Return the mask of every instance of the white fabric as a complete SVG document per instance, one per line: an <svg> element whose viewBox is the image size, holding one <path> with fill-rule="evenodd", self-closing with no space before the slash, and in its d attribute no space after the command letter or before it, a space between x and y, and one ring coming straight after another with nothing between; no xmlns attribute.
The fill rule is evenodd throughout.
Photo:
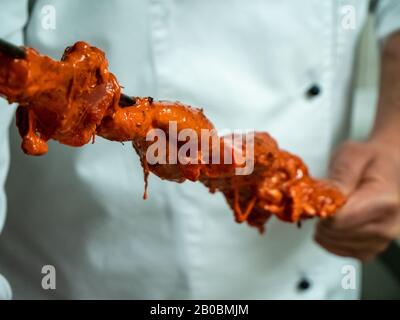
<svg viewBox="0 0 400 320"><path fill-rule="evenodd" d="M9 136L8 134L9 126L15 111L14 107L8 106L6 101L0 98L0 233L3 228L5 222L7 207L7 201L4 186L9 166ZM22 44L23 36L22 29L27 20L27 1L8 1L0 0L0 38L6 39L17 44ZM11 289L6 279L0 274L0 299L11 299ZM0 266L2 262L2 257L0 253ZM2 239L0 236L0 242Z"/></svg>
<svg viewBox="0 0 400 320"><path fill-rule="evenodd" d="M400 17L400 2L395 0L379 0L377 10L377 30L378 36L382 42L383 41L394 32L398 31L400 23L399 21Z"/></svg>
<svg viewBox="0 0 400 320"><path fill-rule="evenodd" d="M259 235L256 230L233 222L232 214L221 195L210 195L202 185L191 183L177 184L150 177L149 200L142 201L143 179L138 159L130 145L124 146L98 138L95 144L75 149L52 143L46 156L36 159L22 155L16 142L8 191L10 204L7 224L0 242L0 271L10 280L16 298L240 298L290 299L313 298L321 299L356 298L361 287L358 281L356 290L342 289L342 267L349 264L358 267L358 262L330 255L312 242L314 221L307 221L300 229L273 219L268 223L266 235ZM204 107L205 112L218 128L264 130L270 132L284 148L301 155L315 176L325 176L331 149L347 135L350 83L355 44L366 16L367 2L306 0L254 1L233 0L199 1L158 0L118 1L38 0L31 15L27 34L28 44L58 59L64 48L78 40L84 40L105 50L110 62L110 66L127 92L133 95L150 95L157 99L170 99ZM392 6L389 11L382 9L379 21L381 37L400 27L400 19L390 18L400 10L397 1L385 1ZM41 267L47 264L54 265L57 271L57 289L53 291L41 289ZM355 5L357 16L356 30L345 30L341 23L341 8L348 3ZM56 30L43 29L41 8L49 4L56 8ZM321 95L307 100L305 93L314 82L321 86ZM296 289L302 276L310 280L311 287L303 292Z"/></svg>

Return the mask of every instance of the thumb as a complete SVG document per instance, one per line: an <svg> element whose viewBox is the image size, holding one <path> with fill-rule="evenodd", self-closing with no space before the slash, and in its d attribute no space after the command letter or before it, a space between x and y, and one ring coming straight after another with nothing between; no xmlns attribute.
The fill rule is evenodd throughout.
<svg viewBox="0 0 400 320"><path fill-rule="evenodd" d="M347 195L351 194L357 187L362 177L363 173L368 166L372 158L373 153L371 151L365 144L350 141L341 145L332 158L330 163L329 174L330 179Z"/></svg>

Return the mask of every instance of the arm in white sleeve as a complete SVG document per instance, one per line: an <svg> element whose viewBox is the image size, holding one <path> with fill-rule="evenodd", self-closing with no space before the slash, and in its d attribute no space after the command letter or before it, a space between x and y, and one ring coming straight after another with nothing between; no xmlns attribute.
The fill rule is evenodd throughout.
<svg viewBox="0 0 400 320"><path fill-rule="evenodd" d="M376 28L378 37L382 45L386 39L393 33L400 30L400 0L379 0L378 5L376 9L376 20L377 24Z"/></svg>
<svg viewBox="0 0 400 320"><path fill-rule="evenodd" d="M0 38L2 38L16 44L23 44L23 30L28 18L28 0L8 1L0 0ZM6 200L6 196L4 187L9 165L9 143L8 130L16 107L8 105L6 99L0 98L0 233L4 225L7 205ZM4 276L0 275L0 299L11 299L11 288Z"/></svg>

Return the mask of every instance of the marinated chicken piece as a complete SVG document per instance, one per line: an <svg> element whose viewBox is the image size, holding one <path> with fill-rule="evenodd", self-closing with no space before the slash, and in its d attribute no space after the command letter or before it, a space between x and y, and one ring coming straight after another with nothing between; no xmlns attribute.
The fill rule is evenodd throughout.
<svg viewBox="0 0 400 320"><path fill-rule="evenodd" d="M108 63L102 51L83 42L78 42L74 46L67 48L60 62L55 61L48 57L40 55L35 49L27 48L27 58L23 60L17 59L11 59L0 53L0 94L7 98L9 102L19 102L17 113L17 125L23 139L22 146L25 153L32 155L40 155L47 152L47 140L52 139L71 146L81 146L89 142L96 133L96 128L108 111L112 111L113 106L119 102L120 88L115 78L107 69Z"/></svg>
<svg viewBox="0 0 400 320"><path fill-rule="evenodd" d="M181 183L186 180L201 181L212 193L221 191L234 212L236 221L240 223L245 221L263 233L265 223L273 215L286 222L298 222L302 219L316 217L326 218L333 215L346 201L344 195L334 186L327 182L311 178L305 165L300 158L280 149L274 139L265 132L256 132L250 140L247 135L229 135L220 137L201 109L189 107L178 102L155 101L151 98L135 97L135 105L122 107L118 104L121 88L113 74L108 71L108 63L102 51L83 42L79 42L66 50L60 62L40 54L32 48L26 48L28 56L24 59L11 59L0 53L0 94L12 102L18 102L17 125L22 138L22 150L29 155L41 155L47 152L47 140L53 139L70 146L83 146L97 135L113 141L131 141L140 158L144 170L147 189L147 177L150 171L161 178ZM195 154L185 155L185 162L177 161L177 155L170 154L190 141L190 134L185 141L169 135L171 126L179 136L189 130L197 137L191 150ZM148 139L155 132L164 132L168 145L176 148L158 148L156 157L163 157L168 161L160 162L149 161L149 153L154 147L155 139ZM244 169L243 157L251 162L252 170L246 174L238 174L238 170ZM237 146L233 141L243 141Z"/></svg>
<svg viewBox="0 0 400 320"><path fill-rule="evenodd" d="M117 109L113 117L105 118L98 128L98 135L110 140L123 141L130 140L139 155L146 175L151 172L164 179L182 182L187 179L193 181L201 181L212 192L218 191L222 192L233 211L237 222L245 221L263 231L265 222L273 214L283 221L292 222L297 222L301 219L318 216L325 218L333 215L339 207L344 204L345 199L339 190L327 182L312 179L309 175L307 168L301 159L285 151L280 150L275 140L268 133L256 132L251 146L247 146L243 136L242 140L242 156L253 148L254 164L253 172L249 175L238 175L235 170L243 165L234 161L230 164L224 164L223 154L226 148L232 148L230 143L224 143L227 139L231 142L233 136L218 137L213 126L200 110L177 103L163 102L154 102L148 98L136 98L136 105L129 107ZM153 140L147 141L145 136L154 129L160 129L164 132L168 132L169 121L176 121L178 133L185 129L190 128L200 137L202 128L215 133L216 138L209 148L211 156L213 150L218 149L221 156L219 163L215 164L201 153L201 138L198 142L198 160L193 164L168 163L164 164L148 164L148 148L153 145ZM169 159L168 154L168 147L166 150L165 159Z"/></svg>

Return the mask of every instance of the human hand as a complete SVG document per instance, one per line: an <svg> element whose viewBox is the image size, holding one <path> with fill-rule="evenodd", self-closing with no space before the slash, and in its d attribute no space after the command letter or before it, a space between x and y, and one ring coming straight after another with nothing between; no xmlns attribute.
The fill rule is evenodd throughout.
<svg viewBox="0 0 400 320"><path fill-rule="evenodd" d="M340 256L353 257L363 261L371 260L378 254L386 249L390 242L398 237L400 233L400 151L394 146L376 141L369 141L364 143L358 142L347 142L342 145L332 159L330 170L330 177L345 193L348 197L348 201L340 211L334 217L320 221L317 225L315 235L315 241L328 251Z"/></svg>

